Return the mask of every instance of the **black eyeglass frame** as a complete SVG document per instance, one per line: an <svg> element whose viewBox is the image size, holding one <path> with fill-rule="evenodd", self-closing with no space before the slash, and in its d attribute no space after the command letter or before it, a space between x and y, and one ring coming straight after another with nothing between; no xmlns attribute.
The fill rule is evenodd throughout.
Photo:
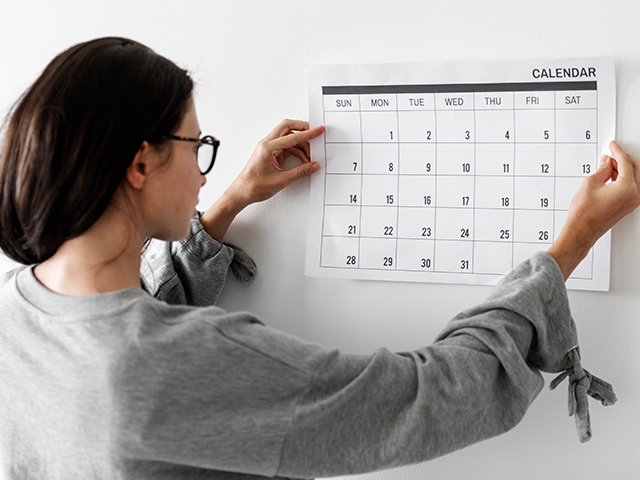
<svg viewBox="0 0 640 480"><path fill-rule="evenodd" d="M201 138L184 137L173 135L164 135L160 138L170 140L185 141L198 143L198 150L202 144L207 144L213 146L213 154L210 163L208 167L205 171L200 170L201 175L205 175L209 173L213 167L217 153L218 148L220 144L220 141L209 135ZM197 157L197 151L196 154Z"/></svg>

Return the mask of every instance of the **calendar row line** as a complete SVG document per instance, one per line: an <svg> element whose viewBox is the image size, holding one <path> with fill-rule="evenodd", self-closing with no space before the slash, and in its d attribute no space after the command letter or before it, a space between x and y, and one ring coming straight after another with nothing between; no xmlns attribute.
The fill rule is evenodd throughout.
<svg viewBox="0 0 640 480"><path fill-rule="evenodd" d="M321 249L321 266L327 268L374 270L392 270L471 274L503 275L516 265L542 249L538 244L523 243L515 244L498 244L494 242L477 242L470 243L450 241L430 241L402 240L392 241L381 239L356 239L323 237ZM572 274L572 278L593 278L593 251L590 251L586 258Z"/></svg>
<svg viewBox="0 0 640 480"><path fill-rule="evenodd" d="M428 142L467 143L481 142L494 143L540 143L569 142L587 143L596 141L597 117L597 110L575 110L557 111L538 110L534 111L448 111L439 113L431 112L324 112L325 143L379 143Z"/></svg>
<svg viewBox="0 0 640 480"><path fill-rule="evenodd" d="M369 176L363 181L359 176L335 175L325 175L325 205L366 206L414 206L483 207L490 208L507 207L520 209L533 209L544 208L567 209L574 194L579 188L582 178L568 177L551 177L545 178L523 177L504 177L454 176L420 177L414 176L392 177L379 175Z"/></svg>
<svg viewBox="0 0 640 480"><path fill-rule="evenodd" d="M505 205L490 207L484 206L480 207L473 205L467 205L466 200L465 201L465 206L453 206L437 205L433 202L427 205L387 205L369 206L365 205L361 206L357 205L353 206L354 205L325 204L325 207L338 208L363 208L367 209L374 208L379 208L389 210L423 210L427 211L436 209L449 210L456 210L452 213L457 213L458 210L479 210L512 211L539 211L539 208L528 208L518 207L516 208L512 205L506 205L507 202L501 202ZM543 211L556 212L562 212L567 211L567 208L554 208L550 201ZM548 202L541 202L546 204Z"/></svg>
<svg viewBox="0 0 640 480"><path fill-rule="evenodd" d="M590 174L597 164L598 156L597 144L581 145L528 145L524 147L515 147L511 145L466 145L450 144L446 145L402 144L398 146L385 144L329 144L325 146L326 174L350 174L369 173L418 175L423 174L441 174L512 175L539 175L578 176Z"/></svg>
<svg viewBox="0 0 640 480"><path fill-rule="evenodd" d="M432 239L472 241L476 240L510 242L554 243L568 215L568 211L531 211L474 209L454 211L450 210L438 213L438 209L400 209L341 207L326 206L324 213L322 236L334 237Z"/></svg>
<svg viewBox="0 0 640 480"><path fill-rule="evenodd" d="M469 239L465 238L433 238L433 235L429 233L429 239L414 237L410 237L392 236L398 240L417 240L423 242L442 242L440 241L454 242L473 243L479 241L487 243L501 243L541 245L551 246L553 242L548 240L551 236L548 231L538 231L540 241L526 240L511 240L509 236L510 229L503 229L498 231L500 240L496 240L489 238L481 238L483 237ZM353 237L362 240L384 238L386 239L391 237L386 235L370 236L354 235ZM324 235L323 238L348 238L353 236L335 235ZM466 237L469 229L460 229L460 237ZM429 227L423 227L423 232L427 231L431 231ZM392 232L393 227L384 227L390 229Z"/></svg>
<svg viewBox="0 0 640 480"><path fill-rule="evenodd" d="M469 176L499 178L508 178L512 179L516 177L523 178L533 178L548 177L553 176L544 173L534 174L517 174L508 172L504 172L500 175L493 173L474 173L463 171L463 173L439 173L435 172L427 173L397 173L394 177L407 177L422 178L420 177L431 178L440 176L443 177L460 176L469 173ZM364 168L361 177L376 176L389 176L390 174L383 171L376 171L372 168L369 170ZM576 172L575 174L556 175L559 177L568 177L583 178L586 174L586 168L579 168L583 173ZM354 176L354 172L339 172L335 173L330 173L330 175L345 176ZM582 163L580 167L589 165L588 171L591 171L591 165ZM549 164L540 164L543 167Z"/></svg>
<svg viewBox="0 0 640 480"><path fill-rule="evenodd" d="M419 145L426 145L437 146L450 144L453 145L463 144L470 145L476 144L485 145L497 145L512 144L511 149L515 146L533 146L541 144L546 144L551 146L558 145L589 144L597 143L591 140L581 141L567 141L561 142L557 141L547 142L524 142L515 141L511 142L481 141L476 141L471 142L461 141L440 141L436 142L426 141L404 141L400 142L378 141L373 141L365 142L361 141L339 142L327 142L327 145L332 145L336 146L341 145L351 145L355 144L362 145L373 145L377 146L382 145L393 145L397 147L399 145L408 145L412 144Z"/></svg>

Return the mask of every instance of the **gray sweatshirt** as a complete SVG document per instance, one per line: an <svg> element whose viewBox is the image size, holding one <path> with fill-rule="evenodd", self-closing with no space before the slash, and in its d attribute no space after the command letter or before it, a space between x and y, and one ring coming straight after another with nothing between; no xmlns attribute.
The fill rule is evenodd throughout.
<svg viewBox="0 0 640 480"><path fill-rule="evenodd" d="M0 396L0 479L219 479L267 476L306 478L365 472L428 460L507 431L518 423L544 384L539 370L555 372L568 367L567 353L577 342L575 326L571 317L562 275L551 256L540 252L508 274L484 303L453 318L433 344L412 352L394 353L382 348L370 355L355 355L313 344L267 327L253 314L241 312L228 313L213 305L223 286L229 266L240 277L249 278L255 266L239 249L213 241L195 218L188 239L171 244L157 242L146 254L142 270L145 287L155 298L138 287L99 295L71 297L54 294L36 281L31 267L23 267L6 274L0 281Z"/></svg>

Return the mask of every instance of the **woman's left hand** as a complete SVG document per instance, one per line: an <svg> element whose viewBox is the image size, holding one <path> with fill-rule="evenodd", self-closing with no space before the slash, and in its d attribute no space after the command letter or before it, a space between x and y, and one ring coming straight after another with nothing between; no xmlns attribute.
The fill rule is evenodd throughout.
<svg viewBox="0 0 640 480"><path fill-rule="evenodd" d="M259 142L251 157L239 175L216 203L201 216L200 220L208 233L217 240L221 241L230 224L237 214L250 204L268 199L297 180L304 178L319 169L318 163L310 160L309 140L323 134L324 126L309 129L308 121L283 120L272 132ZM287 171L281 168L285 160L291 156L298 157L302 162Z"/></svg>
<svg viewBox="0 0 640 480"><path fill-rule="evenodd" d="M309 140L318 136L324 131L324 127L320 126L310 130L308 122L292 120L283 120L272 132L259 142L254 152L240 174L230 188L234 189L240 203L246 206L252 203L263 201L271 197L297 180L307 177L319 168L317 162L310 162L310 153ZM288 170L282 170L282 165L289 156L298 157L302 163Z"/></svg>

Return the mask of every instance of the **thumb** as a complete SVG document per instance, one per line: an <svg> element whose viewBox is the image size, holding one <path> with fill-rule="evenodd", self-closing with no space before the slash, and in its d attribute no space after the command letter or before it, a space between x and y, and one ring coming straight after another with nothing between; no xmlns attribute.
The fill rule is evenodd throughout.
<svg viewBox="0 0 640 480"><path fill-rule="evenodd" d="M302 163L284 172L286 174L287 184L291 184L297 180L307 177L320 168L319 164L316 162L308 162L306 163Z"/></svg>
<svg viewBox="0 0 640 480"><path fill-rule="evenodd" d="M613 159L607 156L605 161L601 163L598 169L592 176L593 179L601 183L605 183L612 178L614 172Z"/></svg>

